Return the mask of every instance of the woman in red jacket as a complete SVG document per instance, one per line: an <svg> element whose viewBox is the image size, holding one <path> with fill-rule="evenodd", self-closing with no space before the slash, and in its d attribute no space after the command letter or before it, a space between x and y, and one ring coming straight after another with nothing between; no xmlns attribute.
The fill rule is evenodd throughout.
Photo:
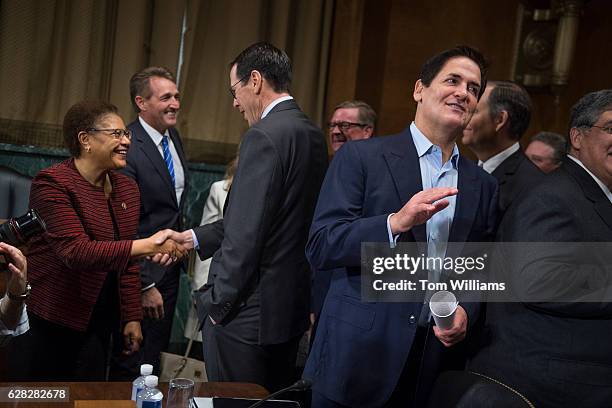
<svg viewBox="0 0 612 408"><path fill-rule="evenodd" d="M84 101L71 107L64 118L64 138L72 158L39 172L33 180L29 205L37 210L46 223L47 232L31 241L28 254L29 274L32 291L27 303L31 330L11 344L9 376L23 380L49 380L95 381L104 380L112 332L123 337L126 355L137 351L142 340L140 322L142 318L139 269L137 258L163 252L175 259L184 254L184 248L169 240L160 246L155 243L156 234L146 239L135 240L139 221L140 195L136 183L126 176L115 171L126 166L126 156L131 137L115 106L104 102Z"/></svg>

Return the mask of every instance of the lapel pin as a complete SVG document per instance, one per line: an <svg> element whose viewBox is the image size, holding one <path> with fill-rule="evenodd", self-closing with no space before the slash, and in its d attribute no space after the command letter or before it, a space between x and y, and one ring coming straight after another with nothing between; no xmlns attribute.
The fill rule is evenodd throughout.
<svg viewBox="0 0 612 408"><path fill-rule="evenodd" d="M125 202L122 202L121 205L122 209L127 210L127 206Z"/></svg>

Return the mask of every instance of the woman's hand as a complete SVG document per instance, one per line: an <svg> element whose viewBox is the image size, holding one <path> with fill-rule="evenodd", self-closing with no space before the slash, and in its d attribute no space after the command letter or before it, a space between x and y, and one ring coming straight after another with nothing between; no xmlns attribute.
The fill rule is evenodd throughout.
<svg viewBox="0 0 612 408"><path fill-rule="evenodd" d="M167 267L188 255L189 249L184 245L170 238L168 232L172 230L163 230L154 234L147 238L133 241L131 255L137 257L147 256L148 257L153 257L153 261Z"/></svg>
<svg viewBox="0 0 612 408"><path fill-rule="evenodd" d="M175 263L180 259L187 256L191 247L183 242L176 242L176 233L171 230L162 230L148 238L156 247L155 255L150 259L154 262L158 263L164 266L169 266Z"/></svg>
<svg viewBox="0 0 612 408"><path fill-rule="evenodd" d="M124 341L124 346L123 355L130 355L134 353L139 350L141 344L143 339L140 322L138 321L131 321L126 324L123 331Z"/></svg>

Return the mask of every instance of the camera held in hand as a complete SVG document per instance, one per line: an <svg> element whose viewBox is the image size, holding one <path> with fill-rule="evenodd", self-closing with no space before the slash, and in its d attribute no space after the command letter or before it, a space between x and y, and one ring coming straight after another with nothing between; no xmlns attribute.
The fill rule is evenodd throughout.
<svg viewBox="0 0 612 408"><path fill-rule="evenodd" d="M0 242L4 242L14 246L19 246L23 245L31 238L46 231L46 226L44 221L34 209L30 209L22 216L11 218L5 223L0 225Z"/></svg>

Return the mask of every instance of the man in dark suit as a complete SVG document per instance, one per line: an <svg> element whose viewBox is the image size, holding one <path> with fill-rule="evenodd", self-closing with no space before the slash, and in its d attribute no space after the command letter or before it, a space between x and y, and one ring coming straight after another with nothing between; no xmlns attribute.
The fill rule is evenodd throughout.
<svg viewBox="0 0 612 408"><path fill-rule="evenodd" d="M336 153L322 187L307 247L307 254L313 268L324 270L339 268L332 277L329 291L322 310L316 336L303 376L313 382L313 407L424 406L431 386L442 363L445 350L464 340L473 316L478 312L478 304L463 304L458 307L452 328L446 330L431 326L428 311L422 302L410 303L361 302L360 255L361 242L382 242L393 246L399 235L406 241L437 242L435 253L428 251L428 255L444 257L447 242L483 241L492 239L497 209L497 182L473 163L460 156L455 142L469 121L486 84L485 60L479 52L468 47L457 47L434 56L424 64L413 94L417 107L415 121L400 134L347 143Z"/></svg>
<svg viewBox="0 0 612 408"><path fill-rule="evenodd" d="M326 144L321 130L306 117L288 92L291 76L291 62L284 52L267 43L257 43L243 50L230 65L230 89L234 107L243 114L250 127L242 139L237 170L226 203L223 220L193 229L194 243L202 259L213 255L208 282L195 295L200 319L205 319L203 334L204 355L209 379L213 381L237 381L258 383L273 391L290 384L293 379L298 343L309 324L310 270L304 251L314 208L327 165ZM192 238L190 230L176 235L177 239L187 243Z"/></svg>
<svg viewBox="0 0 612 408"><path fill-rule="evenodd" d="M503 258L503 264L511 265L509 273L523 284L521 294L528 294L535 303L492 303L488 304L487 325L492 334L490 343L479 352L471 362L470 369L489 376L510 386L522 393L538 407L608 407L612 398L612 343L609 335L612 331L612 305L609 294L586 303L568 299L548 303L552 297L537 299L533 296L543 293L539 288L558 288L564 293L597 293L607 284L592 286L595 271L604 270L603 279L610 286L610 252L608 243L612 240L612 100L612 89L587 94L571 109L569 154L560 168L546 177L536 188L537 194L521 195L505 217L500 227L499 236L505 242L555 242L545 251L521 247ZM575 258L587 248L596 248L588 258Z"/></svg>
<svg viewBox="0 0 612 408"><path fill-rule="evenodd" d="M519 146L519 140L528 128L531 115L532 104L529 96L525 90L517 84L507 81L490 81L476 108L476 111L463 133L462 143L477 155L479 166L492 175L498 180L500 189L500 213L503 214L517 196L525 189L536 183L542 178L543 174L525 155Z"/></svg>
<svg viewBox="0 0 612 408"><path fill-rule="evenodd" d="M164 67L148 67L133 75L130 81L130 93L132 103L139 117L128 126L133 135L132 143L127 156L127 166L123 171L137 182L141 196L139 235L145 237L163 229L181 229L183 222L182 218L188 186L187 163L179 133L175 128L180 102L179 94L173 74ZM142 296L143 310L145 318L142 324L143 339L140 354L128 360L114 359L122 368L114 367L113 372L119 369L120 373L112 373L119 378L134 378L139 375L139 366L143 363L153 364L156 373L159 369L160 352L167 349L170 337L174 312L178 294L181 264L165 266L145 260L141 265Z"/></svg>

